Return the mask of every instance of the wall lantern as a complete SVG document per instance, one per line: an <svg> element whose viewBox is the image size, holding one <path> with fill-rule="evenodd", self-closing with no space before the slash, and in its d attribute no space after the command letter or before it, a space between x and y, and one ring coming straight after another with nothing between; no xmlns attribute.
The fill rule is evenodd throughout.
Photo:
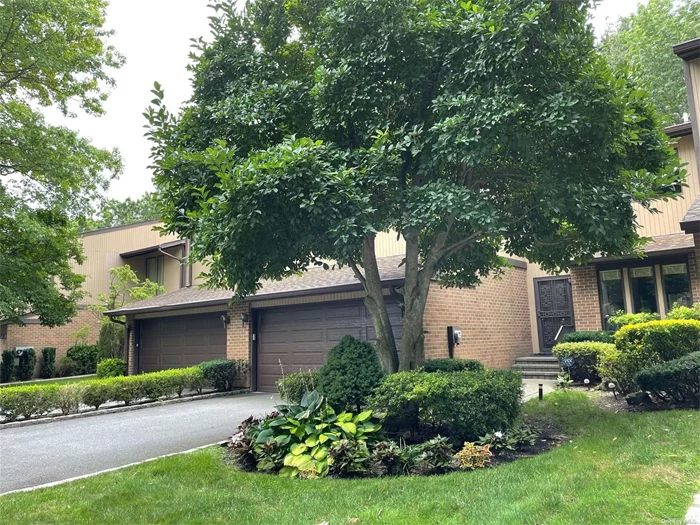
<svg viewBox="0 0 700 525"><path fill-rule="evenodd" d="M240 320L241 318L242 326L247 326L250 320L250 317L248 313L241 313Z"/></svg>
<svg viewBox="0 0 700 525"><path fill-rule="evenodd" d="M230 319L228 315L226 314L222 314L221 317L221 319L223 323L225 328L230 324Z"/></svg>

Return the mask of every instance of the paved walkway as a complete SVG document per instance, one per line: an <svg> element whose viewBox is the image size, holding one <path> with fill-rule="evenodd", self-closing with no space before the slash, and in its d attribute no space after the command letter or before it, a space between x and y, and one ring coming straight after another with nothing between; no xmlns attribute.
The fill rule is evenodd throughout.
<svg viewBox="0 0 700 525"><path fill-rule="evenodd" d="M523 379L523 383L524 391L523 399L524 401L538 396L539 383L543 385L543 390L544 394L554 391L557 383L555 380L535 379Z"/></svg>
<svg viewBox="0 0 700 525"><path fill-rule="evenodd" d="M248 394L236 396L223 397L155 407L139 410L16 428L0 429L0 494L8 491L35 486L89 474L172 453L180 452L224 440L231 435L238 424L251 415L265 415L278 401L272 394Z"/></svg>
<svg viewBox="0 0 700 525"><path fill-rule="evenodd" d="M689 525L700 525L700 494L697 494L694 498L694 503L689 510L687 514L685 519L685 523Z"/></svg>

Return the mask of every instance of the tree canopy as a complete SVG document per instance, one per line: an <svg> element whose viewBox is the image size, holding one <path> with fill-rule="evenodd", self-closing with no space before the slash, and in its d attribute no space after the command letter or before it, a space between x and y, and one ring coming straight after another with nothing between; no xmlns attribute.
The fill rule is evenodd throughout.
<svg viewBox="0 0 700 525"><path fill-rule="evenodd" d="M159 210L154 193L148 192L136 199L126 198L125 200L111 199L105 199L100 205L99 209L94 217L87 219L84 224L83 229L88 230L92 230L136 223L151 220L160 219Z"/></svg>
<svg viewBox="0 0 700 525"><path fill-rule="evenodd" d="M620 70L629 69L639 85L650 92L658 110L661 121L665 126L682 122L683 114L688 112L688 101L682 62L672 51L673 45L695 38L700 37L700 3L696 0L649 0L647 5L640 3L636 12L626 17L620 18L615 25L608 29L602 40L600 48L613 67Z"/></svg>
<svg viewBox="0 0 700 525"><path fill-rule="evenodd" d="M434 0L250 0L242 11L226 0L215 4L211 40L198 40L192 66L194 93L190 103L176 115L163 108L163 89L156 84L154 104L148 109L156 185L164 205L165 229L193 239L192 258L207 261L209 285L234 289L239 297L255 293L262 279L279 279L331 260L351 267L367 293L365 301L376 329L378 354L386 372L417 367L423 358L423 313L432 279L453 287L471 286L504 268L503 251L528 258L553 271L589 259L596 251L611 255L634 252L640 245L632 202L649 207L678 176L673 155L646 94L625 77L615 75L595 49L586 1L492 0L466 1ZM385 304L373 245L377 231L395 230L406 240L404 300L405 312L400 361Z"/></svg>
<svg viewBox="0 0 700 525"><path fill-rule="evenodd" d="M111 33L103 29L106 3L101 0L9 0L0 3L0 246L2 253L0 268L0 318L17 323L26 312L36 312L43 324L51 326L63 324L74 315L83 279L72 271L72 264L82 262L82 250L78 240L75 220L91 213L93 203L121 168L119 154L99 149L70 129L48 124L40 111L41 107L56 106L65 116L71 116L73 107L97 116L103 112L102 104L113 81L106 70L121 66L123 59L106 41Z"/></svg>

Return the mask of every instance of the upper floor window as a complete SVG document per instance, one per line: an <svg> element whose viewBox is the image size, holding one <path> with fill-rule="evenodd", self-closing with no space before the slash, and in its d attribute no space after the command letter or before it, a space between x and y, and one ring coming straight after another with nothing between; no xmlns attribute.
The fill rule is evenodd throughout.
<svg viewBox="0 0 700 525"><path fill-rule="evenodd" d="M146 258L146 279L156 283L162 286L164 282L164 255L150 258Z"/></svg>
<svg viewBox="0 0 700 525"><path fill-rule="evenodd" d="M5 322L5 324L0 324L0 339L7 339L8 326Z"/></svg>

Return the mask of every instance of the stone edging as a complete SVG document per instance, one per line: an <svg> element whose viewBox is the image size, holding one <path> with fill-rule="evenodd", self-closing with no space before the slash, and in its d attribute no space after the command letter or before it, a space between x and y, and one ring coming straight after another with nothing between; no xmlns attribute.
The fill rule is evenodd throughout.
<svg viewBox="0 0 700 525"><path fill-rule="evenodd" d="M66 415L56 416L5 423L0 423L0 431L5 429L22 427L75 419L97 416L107 414L131 411L180 403L221 397L232 396L250 393L250 389L244 389L231 392L217 392L180 398L176 398L153 402L149 402L136 405L120 406Z"/></svg>

